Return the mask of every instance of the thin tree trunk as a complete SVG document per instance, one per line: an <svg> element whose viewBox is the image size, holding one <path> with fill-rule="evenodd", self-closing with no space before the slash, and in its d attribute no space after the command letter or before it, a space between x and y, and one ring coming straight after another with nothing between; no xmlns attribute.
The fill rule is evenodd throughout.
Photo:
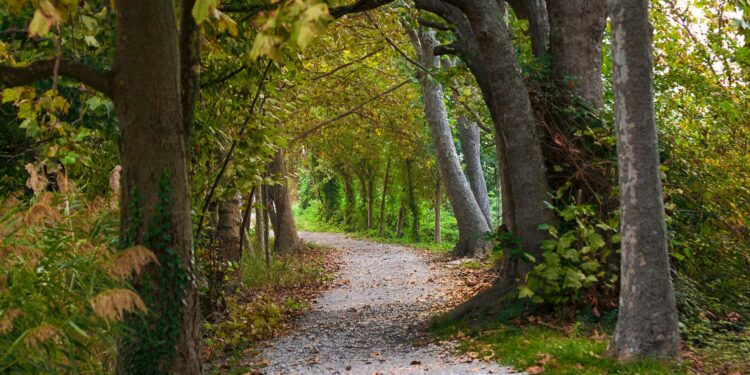
<svg viewBox="0 0 750 375"><path fill-rule="evenodd" d="M389 181L389 177L391 161L389 157L387 162L384 180L383 185L383 189L381 199L380 209L379 228L379 236L383 236L384 225L385 213L385 206L387 194L387 190Z"/></svg>
<svg viewBox="0 0 750 375"><path fill-rule="evenodd" d="M439 172L436 178L435 201L435 220L434 237L435 243L441 243L441 206L442 208L441 198L442 194L441 189L441 180Z"/></svg>
<svg viewBox="0 0 750 375"><path fill-rule="evenodd" d="M141 244L155 252L161 266L152 266L134 283L150 311L146 316L128 316L126 324L133 334L123 336L119 346L117 372L123 374L164 373L201 374L199 346L200 340L198 324L198 293L192 278L194 262L192 224L188 187L186 131L184 127L180 96L179 43L174 2L165 0L117 0L117 30L112 82L113 101L120 126L122 178L121 209L121 246Z"/></svg>
<svg viewBox="0 0 750 375"><path fill-rule="evenodd" d="M271 270L271 259L269 239L269 195L267 186L263 186L261 192L261 204L262 208L261 217L263 232L262 231L263 245L263 250L265 255L266 267L269 274Z"/></svg>
<svg viewBox="0 0 750 375"><path fill-rule="evenodd" d="M276 154L270 166L269 170L273 177L282 181L268 188L270 197L275 207L274 216L272 220L275 238L274 249L279 252L287 252L297 249L300 244L300 240L297 233L296 222L294 217L291 196L289 191L283 150L279 149Z"/></svg>
<svg viewBox="0 0 750 375"><path fill-rule="evenodd" d="M610 0L613 35L613 75L615 99L615 116L619 173L621 220L621 282L618 321L608 353L620 361L648 358L672 358L678 355L680 338L674 290L671 281L664 208L660 177L657 134L654 116L651 25L648 20L648 0Z"/></svg>
<svg viewBox="0 0 750 375"><path fill-rule="evenodd" d="M487 251L488 245L484 238L484 234L490 231L487 221L474 197L469 184L461 168L448 121L441 85L430 79L425 73L420 71L418 75L425 104L424 112L431 130L433 145L436 151L441 176L446 182L446 190L457 221L459 232L459 238L454 248L454 254L461 256L470 256L482 254ZM439 60L432 54L437 44L432 30L424 30L412 35L413 44L419 53L420 62L427 68L435 68L439 66Z"/></svg>
<svg viewBox="0 0 750 375"><path fill-rule="evenodd" d="M245 248L252 250L252 245L249 234L251 224L250 219L251 214L252 210L253 201L257 187L253 187L250 192L247 196L247 201L243 215L241 230L240 254L242 254Z"/></svg>
<svg viewBox="0 0 750 375"><path fill-rule="evenodd" d="M374 206L374 178L372 175L372 171L370 170L366 181L367 187L366 185L367 195L367 229L371 229L374 224L373 216L374 216L373 210Z"/></svg>
<svg viewBox="0 0 750 375"><path fill-rule="evenodd" d="M403 222L405 211L405 207L403 203L403 199L402 198L400 205L398 217L396 227L396 238L402 238L403 235L402 231L403 227Z"/></svg>
<svg viewBox="0 0 750 375"><path fill-rule="evenodd" d="M256 201L257 199L258 204L256 205L255 222L255 232L256 248L261 251L264 251L266 247L265 236L265 219L265 208L264 187L265 186L261 185L256 192L257 196Z"/></svg>
<svg viewBox="0 0 750 375"><path fill-rule="evenodd" d="M349 173L342 170L341 174L344 185L345 198L344 209L344 224L349 228L353 223L353 218L355 206L356 205L353 187L351 177Z"/></svg>
<svg viewBox="0 0 750 375"><path fill-rule="evenodd" d="M407 159L406 164L407 171L408 193L408 203L410 210L412 218L412 237L415 242L420 242L419 227L420 215L420 211L418 206L416 200L414 192L414 186L412 172L412 164L413 162L409 159Z"/></svg>
<svg viewBox="0 0 750 375"><path fill-rule="evenodd" d="M476 124L471 123L464 115L458 115L457 124L466 167L466 175L470 185L473 194L486 220L489 227L492 228L492 221L486 183L481 164L480 136L479 129Z"/></svg>

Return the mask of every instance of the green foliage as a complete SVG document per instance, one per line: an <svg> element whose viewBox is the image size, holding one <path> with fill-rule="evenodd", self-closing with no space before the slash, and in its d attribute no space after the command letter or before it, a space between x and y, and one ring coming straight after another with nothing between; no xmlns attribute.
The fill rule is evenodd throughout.
<svg viewBox="0 0 750 375"><path fill-rule="evenodd" d="M561 220L560 229L545 224L544 228L552 237L541 244L542 250L541 259L537 259L527 252L522 259L534 265L525 282L519 289L519 298L529 298L536 303L548 303L559 306L568 305L575 305L586 302L596 307L600 297L610 296L615 293L618 277L618 270L612 263L612 255L617 255L620 239L617 229L619 225L619 219L616 215L605 222L598 218L593 206L586 204L569 204L561 208L549 204ZM554 198L560 200L564 190L560 189Z"/></svg>
<svg viewBox="0 0 750 375"><path fill-rule="evenodd" d="M134 293L124 278L137 272L154 257L147 249L139 248L116 251L118 226L117 215L103 199L87 203L78 192L71 191L66 194L41 192L26 204L7 198L0 209L0 349L0 373L105 373L111 367L116 355L115 346L123 330L121 318L130 311L146 310L141 299Z"/></svg>

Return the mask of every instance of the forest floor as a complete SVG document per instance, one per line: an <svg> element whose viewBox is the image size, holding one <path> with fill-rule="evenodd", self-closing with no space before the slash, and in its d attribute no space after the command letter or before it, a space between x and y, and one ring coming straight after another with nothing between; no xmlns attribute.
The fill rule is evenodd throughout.
<svg viewBox="0 0 750 375"><path fill-rule="evenodd" d="M341 258L342 266L331 288L314 301L312 308L295 322L294 328L287 335L263 342L258 347L265 366L261 372L268 374L402 374L511 374L513 369L459 354L450 341L436 343L426 331L427 323L435 316L485 285L486 281L473 274L468 277L466 267L409 247L349 238L345 234L323 233L301 233L303 240L318 245L336 248Z"/></svg>

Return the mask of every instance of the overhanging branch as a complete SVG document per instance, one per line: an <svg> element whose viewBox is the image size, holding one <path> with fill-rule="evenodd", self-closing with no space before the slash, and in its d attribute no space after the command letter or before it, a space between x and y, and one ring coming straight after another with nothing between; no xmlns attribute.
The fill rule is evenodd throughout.
<svg viewBox="0 0 750 375"><path fill-rule="evenodd" d="M60 59L59 74L81 82L87 85L109 97L113 96L112 95L111 73L97 69L89 65L68 59ZM28 85L40 80L52 77L54 73L56 58L37 61L26 66L20 67L13 67L5 65L0 65L0 81L6 86L21 86Z"/></svg>

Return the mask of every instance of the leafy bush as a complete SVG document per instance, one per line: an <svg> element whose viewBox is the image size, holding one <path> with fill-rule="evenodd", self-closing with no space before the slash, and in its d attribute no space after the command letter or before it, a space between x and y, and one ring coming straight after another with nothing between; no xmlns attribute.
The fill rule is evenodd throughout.
<svg viewBox="0 0 750 375"><path fill-rule="evenodd" d="M119 323L128 312L141 312L145 310L143 301L129 286L126 279L156 258L142 245L116 252L118 221L108 202L101 199L91 202L82 201L64 177L57 182L65 182L67 193L55 194L43 191L47 183L33 173L30 182L36 181L36 194L29 202L23 203L11 198L6 200L0 210L0 349L0 373L75 373L86 372L101 373L112 367L118 335L123 333Z"/></svg>
<svg viewBox="0 0 750 375"><path fill-rule="evenodd" d="M597 215L597 211L590 205L571 203L560 208L550 204L561 220L560 229L547 225L543 227L552 238L542 243L542 258L538 259L526 252L521 259L534 265L527 277L526 283L519 288L519 298L529 298L536 303L548 303L556 305L575 305L586 301L596 309L600 296L611 296L616 288L618 277L618 270L612 258L618 253L620 238L618 233L619 219L616 214L604 223ZM554 199L559 200L563 194L559 190Z"/></svg>

